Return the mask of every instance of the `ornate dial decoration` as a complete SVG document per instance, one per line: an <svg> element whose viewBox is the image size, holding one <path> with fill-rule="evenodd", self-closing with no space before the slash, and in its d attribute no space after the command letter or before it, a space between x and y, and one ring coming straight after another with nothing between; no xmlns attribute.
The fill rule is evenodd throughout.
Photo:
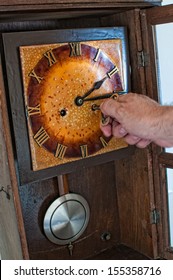
<svg viewBox="0 0 173 280"><path fill-rule="evenodd" d="M115 149L126 147L126 144L122 140L107 138L103 135L100 129L100 110L94 110L94 105L98 105L106 98L115 92L123 93L125 81L123 67L123 60L121 46L121 40L107 40L80 42L61 43L48 45L24 46L20 47L20 52L24 85L24 93L28 126L33 170L36 170L84 158Z"/></svg>

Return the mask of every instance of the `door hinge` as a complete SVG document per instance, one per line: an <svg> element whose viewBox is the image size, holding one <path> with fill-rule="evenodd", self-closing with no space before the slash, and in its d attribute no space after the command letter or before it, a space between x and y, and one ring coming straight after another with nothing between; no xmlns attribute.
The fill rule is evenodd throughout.
<svg viewBox="0 0 173 280"><path fill-rule="evenodd" d="M151 224L158 224L160 221L160 215L158 210L154 209L153 209L150 214L150 220Z"/></svg>
<svg viewBox="0 0 173 280"><path fill-rule="evenodd" d="M138 63L138 67L144 67L149 65L149 54L143 51L139 51L137 54Z"/></svg>

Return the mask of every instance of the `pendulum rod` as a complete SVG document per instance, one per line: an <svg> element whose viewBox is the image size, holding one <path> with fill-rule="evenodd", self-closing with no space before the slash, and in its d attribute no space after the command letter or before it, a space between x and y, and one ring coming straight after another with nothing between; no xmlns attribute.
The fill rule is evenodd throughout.
<svg viewBox="0 0 173 280"><path fill-rule="evenodd" d="M64 175L59 175L58 178L58 182L59 196L63 196L64 195L69 194L69 189L67 176L66 174ZM71 242L67 245L67 248L71 257L73 254L73 246Z"/></svg>
<svg viewBox="0 0 173 280"><path fill-rule="evenodd" d="M64 175L59 175L58 178L58 182L59 196L61 196L69 193L69 189L67 176L66 174Z"/></svg>

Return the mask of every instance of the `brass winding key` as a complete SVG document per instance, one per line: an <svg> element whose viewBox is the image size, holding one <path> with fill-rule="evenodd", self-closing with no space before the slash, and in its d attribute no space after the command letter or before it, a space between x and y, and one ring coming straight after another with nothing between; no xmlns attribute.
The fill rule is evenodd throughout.
<svg viewBox="0 0 173 280"><path fill-rule="evenodd" d="M106 126L109 122L110 121L110 117L109 116L105 116L102 112L101 114L101 120L102 126ZM100 106L96 104L93 104L91 108L92 108L93 111L100 110ZM117 101L118 101L119 95L118 93L114 93L111 97L113 99Z"/></svg>
<svg viewBox="0 0 173 280"><path fill-rule="evenodd" d="M109 122L110 121L110 117L109 116L105 116L102 112L101 114L101 120L102 126L106 126Z"/></svg>
<svg viewBox="0 0 173 280"><path fill-rule="evenodd" d="M110 117L106 116L101 112L101 122L103 126L105 126L109 123L110 119ZM93 111L100 110L100 106L96 104L94 104L93 103L92 108Z"/></svg>

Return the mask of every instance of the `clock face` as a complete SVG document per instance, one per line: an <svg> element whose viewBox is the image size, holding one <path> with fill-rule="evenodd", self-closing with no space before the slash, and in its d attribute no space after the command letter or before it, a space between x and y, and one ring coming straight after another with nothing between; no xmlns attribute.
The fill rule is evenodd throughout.
<svg viewBox="0 0 173 280"><path fill-rule="evenodd" d="M104 95L124 91L124 78L121 40L105 40L82 42L74 42L20 47L20 55L21 59L24 84L24 93L31 151L32 163L34 170L56 165L106 152L112 149L117 149L127 146L122 140L107 138L103 135L100 129L100 123L101 115L100 110L96 110L104 99Z"/></svg>

